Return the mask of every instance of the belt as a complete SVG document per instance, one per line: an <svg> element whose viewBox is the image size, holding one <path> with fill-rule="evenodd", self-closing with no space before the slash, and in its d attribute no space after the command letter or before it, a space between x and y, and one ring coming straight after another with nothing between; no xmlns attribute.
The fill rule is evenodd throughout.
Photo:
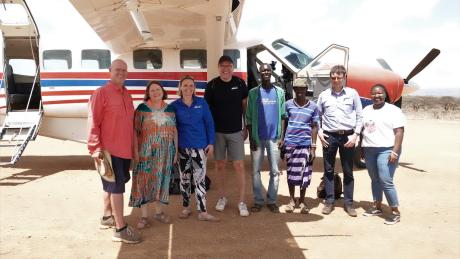
<svg viewBox="0 0 460 259"><path fill-rule="evenodd" d="M332 132L328 131L322 131L327 134L342 135L349 135L354 134L354 130L340 130Z"/></svg>

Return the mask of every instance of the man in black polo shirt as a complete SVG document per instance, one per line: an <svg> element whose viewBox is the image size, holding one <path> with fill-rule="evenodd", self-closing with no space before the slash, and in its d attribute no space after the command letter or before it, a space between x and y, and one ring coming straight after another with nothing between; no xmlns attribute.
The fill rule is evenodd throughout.
<svg viewBox="0 0 460 259"><path fill-rule="evenodd" d="M232 59L228 56L223 55L219 60L218 64L219 76L208 82L205 92L205 98L209 105L214 119L216 134L216 141L214 149L215 168L217 177L216 182L220 197L216 206L216 211L224 211L227 201L225 183L225 169L226 159L232 162L237 175L237 182L239 190L239 200L238 207L240 216L249 216L246 204L244 201L245 192L244 141L247 137L248 133L244 125L243 120L246 109L246 99L248 95L248 90L244 81L240 78L233 75L234 64Z"/></svg>

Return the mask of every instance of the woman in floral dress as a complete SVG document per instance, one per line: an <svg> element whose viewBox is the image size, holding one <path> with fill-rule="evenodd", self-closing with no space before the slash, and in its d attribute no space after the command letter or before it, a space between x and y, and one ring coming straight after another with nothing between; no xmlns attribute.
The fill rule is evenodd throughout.
<svg viewBox="0 0 460 259"><path fill-rule="evenodd" d="M131 196L128 206L141 208L141 217L138 223L137 227L141 229L149 226L148 209L148 204L156 201L155 212L153 218L163 223L169 223L169 218L162 210L162 206L169 203L169 187L171 174L174 164L177 160L177 135L175 113L171 106L164 102L167 97L167 93L158 81L152 81L147 86L143 103L138 106L135 112L134 127L134 164Z"/></svg>

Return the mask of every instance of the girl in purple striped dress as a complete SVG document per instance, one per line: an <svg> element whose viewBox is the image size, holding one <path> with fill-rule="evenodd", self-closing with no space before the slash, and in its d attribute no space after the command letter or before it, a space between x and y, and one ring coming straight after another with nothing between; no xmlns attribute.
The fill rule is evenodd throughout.
<svg viewBox="0 0 460 259"><path fill-rule="evenodd" d="M305 192L311 181L312 175L312 163L315 158L316 142L319 119L319 113L317 105L313 102L306 99L307 85L306 79L300 78L294 81L293 87L295 94L295 98L286 102L286 110L288 117L287 129L285 131L285 136L282 144L285 154L285 159L287 166L287 179L290 197L290 201L285 208L285 212L292 213L298 207L301 213L307 214L309 210L305 201ZM300 186L300 197L297 201L295 197L295 186Z"/></svg>

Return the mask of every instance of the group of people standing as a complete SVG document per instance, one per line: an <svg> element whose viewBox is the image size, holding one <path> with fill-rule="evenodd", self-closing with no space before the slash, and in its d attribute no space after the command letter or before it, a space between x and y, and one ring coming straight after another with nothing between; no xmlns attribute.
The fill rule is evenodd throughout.
<svg viewBox="0 0 460 259"><path fill-rule="evenodd" d="M215 162L215 181L219 197L214 210L223 212L228 202L225 166L231 160L237 179L238 195L237 205L240 216L245 217L250 214L245 201L246 189L244 159L244 141L249 135L252 163L252 182L254 202L250 209L254 213L259 212L266 205L271 212L279 213L277 202L279 179L279 156L286 160L290 199L285 211L292 212L298 207L301 213L308 213L309 209L305 201L305 192L312 179L312 165L316 155L316 140L319 135L323 148L325 185L327 195L322 213L330 214L334 207L334 170L336 154L339 150L344 176L345 211L352 217L357 215L353 205L353 152L360 135L371 180L374 206L366 211L364 216L382 215L382 192L386 195L393 212L387 222L395 223L400 220L397 197L393 182L393 177L401 150L404 127L404 117L398 108L385 102L385 89L381 86L372 87L372 106L366 107L363 112L358 92L345 86L346 72L344 66L334 66L330 73L332 88L321 93L316 103L306 98L308 83L305 79L295 79L293 87L295 94L294 99L285 101L285 91L271 83L272 67L268 64L261 64L259 68L261 84L249 91L243 79L233 75L234 62L229 56L222 56L218 62L219 76L208 82L203 99L195 95L196 86L193 77L185 76L179 82L179 98L170 104L166 104L167 94L160 82L152 81L147 85L143 102L134 110L132 99L124 85L128 73L126 63L121 60L113 60L110 70L110 82L95 91L89 102L89 129L88 148L97 165L102 162L104 150L110 153L116 181L112 183L101 178L103 187L104 214L100 222L100 228L115 228L112 240L135 244L142 240L139 232L125 223L123 216L123 196L125 185L131 178L129 173L131 158L133 162L132 185L129 206L140 208L141 216L137 224L137 229L148 228L151 219L168 224L171 218L163 212L163 206L169 203L169 185L174 165L179 164L181 194L183 199L183 208L179 215L181 219L189 218L192 213L190 198L193 184L199 221L220 221L207 210L205 181L208 155L213 154ZM264 197L261 172L265 151L268 157L270 176L266 197ZM295 200L295 186L300 186L300 198ZM149 217L149 204L154 204L153 217Z"/></svg>

